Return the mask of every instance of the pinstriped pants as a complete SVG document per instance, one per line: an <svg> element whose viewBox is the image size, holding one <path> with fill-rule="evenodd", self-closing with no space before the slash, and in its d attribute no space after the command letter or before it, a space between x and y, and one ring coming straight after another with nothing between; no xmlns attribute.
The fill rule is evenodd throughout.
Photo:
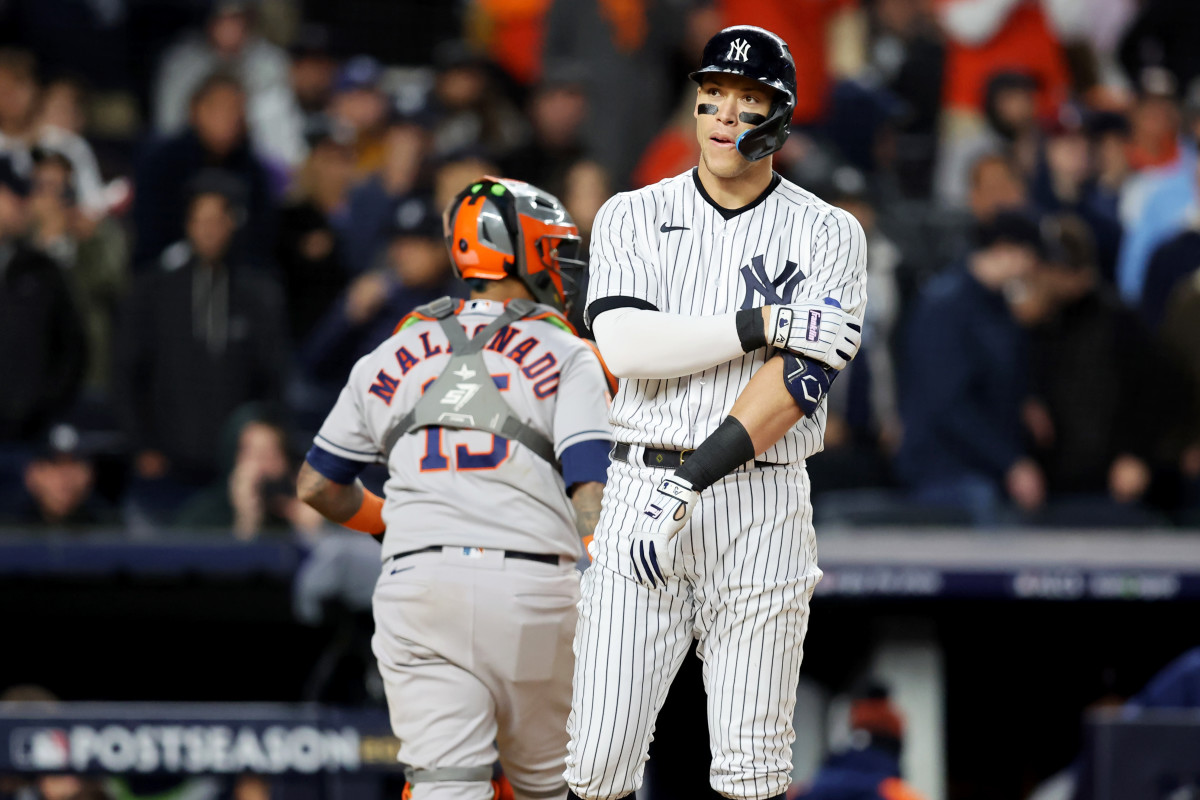
<svg viewBox="0 0 1200 800"><path fill-rule="evenodd" d="M744 470L731 474L704 492L693 517L672 543L675 576L664 590L649 590L635 581L629 560L630 533L664 471L613 461L595 541L594 565L584 574L574 648L576 654L566 778L575 793L588 800L609 800L639 789L658 712L694 635L703 664L712 752L711 786L725 797L761 800L785 792L791 770L792 718L811 595L822 574L817 566L808 477L803 465Z"/></svg>

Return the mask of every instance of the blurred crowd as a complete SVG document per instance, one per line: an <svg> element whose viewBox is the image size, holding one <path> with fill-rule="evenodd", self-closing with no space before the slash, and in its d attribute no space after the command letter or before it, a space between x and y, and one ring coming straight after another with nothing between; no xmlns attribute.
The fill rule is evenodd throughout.
<svg viewBox="0 0 1200 800"><path fill-rule="evenodd" d="M805 0L349 0L335 5L297 0L9 0L0 11L0 518L16 525L224 528L248 539L267 529L314 530L322 523L293 498L297 461L350 370L414 306L465 289L453 280L441 235L441 209L462 186L486 172L530 181L562 198L586 237L598 207L613 193L673 176L695 164L694 87L686 78L708 36L727 24L756 23L785 37L797 61L798 96L790 141L776 157L776 171L856 215L868 235L868 306L863 351L832 390L825 452L810 463L818 515L849 524L923 523L1158 526L1200 524L1200 53L1200 5L1188 0Z"/></svg>

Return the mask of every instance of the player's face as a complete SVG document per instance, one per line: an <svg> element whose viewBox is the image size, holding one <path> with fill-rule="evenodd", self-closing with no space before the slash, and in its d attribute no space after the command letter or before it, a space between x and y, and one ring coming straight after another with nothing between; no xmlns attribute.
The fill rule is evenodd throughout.
<svg viewBox="0 0 1200 800"><path fill-rule="evenodd" d="M751 129L770 114L772 90L753 80L735 75L718 73L707 77L697 90L697 104L693 114L697 121L697 136L701 150L701 157L708 170L718 178L734 178L748 170L752 164L739 153L735 144L739 134ZM743 115L751 119L756 121L744 121Z"/></svg>

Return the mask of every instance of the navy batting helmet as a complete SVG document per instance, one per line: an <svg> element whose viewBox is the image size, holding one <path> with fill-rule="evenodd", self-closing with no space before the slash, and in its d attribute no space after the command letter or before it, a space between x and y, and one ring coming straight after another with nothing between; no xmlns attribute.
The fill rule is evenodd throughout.
<svg viewBox="0 0 1200 800"><path fill-rule="evenodd" d="M790 123L796 100L796 76L794 60L785 41L777 35L759 27L743 25L726 28L712 37L704 48L701 68L690 74L690 78L701 84L706 73L729 73L752 79L777 90L766 121L739 135L736 144L738 150L748 161L757 161L779 150L786 140L790 130Z"/></svg>

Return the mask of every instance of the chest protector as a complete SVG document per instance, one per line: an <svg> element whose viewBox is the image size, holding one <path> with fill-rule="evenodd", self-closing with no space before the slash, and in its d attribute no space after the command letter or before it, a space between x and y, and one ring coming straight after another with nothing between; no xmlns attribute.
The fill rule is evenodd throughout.
<svg viewBox="0 0 1200 800"><path fill-rule="evenodd" d="M453 312L457 301L445 296L418 309L418 313L438 321L449 341L451 358L441 374L427 389L412 409L395 423L384 439L384 453L389 456L399 439L410 432L429 427L486 431L519 443L558 469L559 465L550 439L518 418L495 385L481 352L498 330L536 311L537 306L532 300L511 299L502 314L469 339Z"/></svg>

